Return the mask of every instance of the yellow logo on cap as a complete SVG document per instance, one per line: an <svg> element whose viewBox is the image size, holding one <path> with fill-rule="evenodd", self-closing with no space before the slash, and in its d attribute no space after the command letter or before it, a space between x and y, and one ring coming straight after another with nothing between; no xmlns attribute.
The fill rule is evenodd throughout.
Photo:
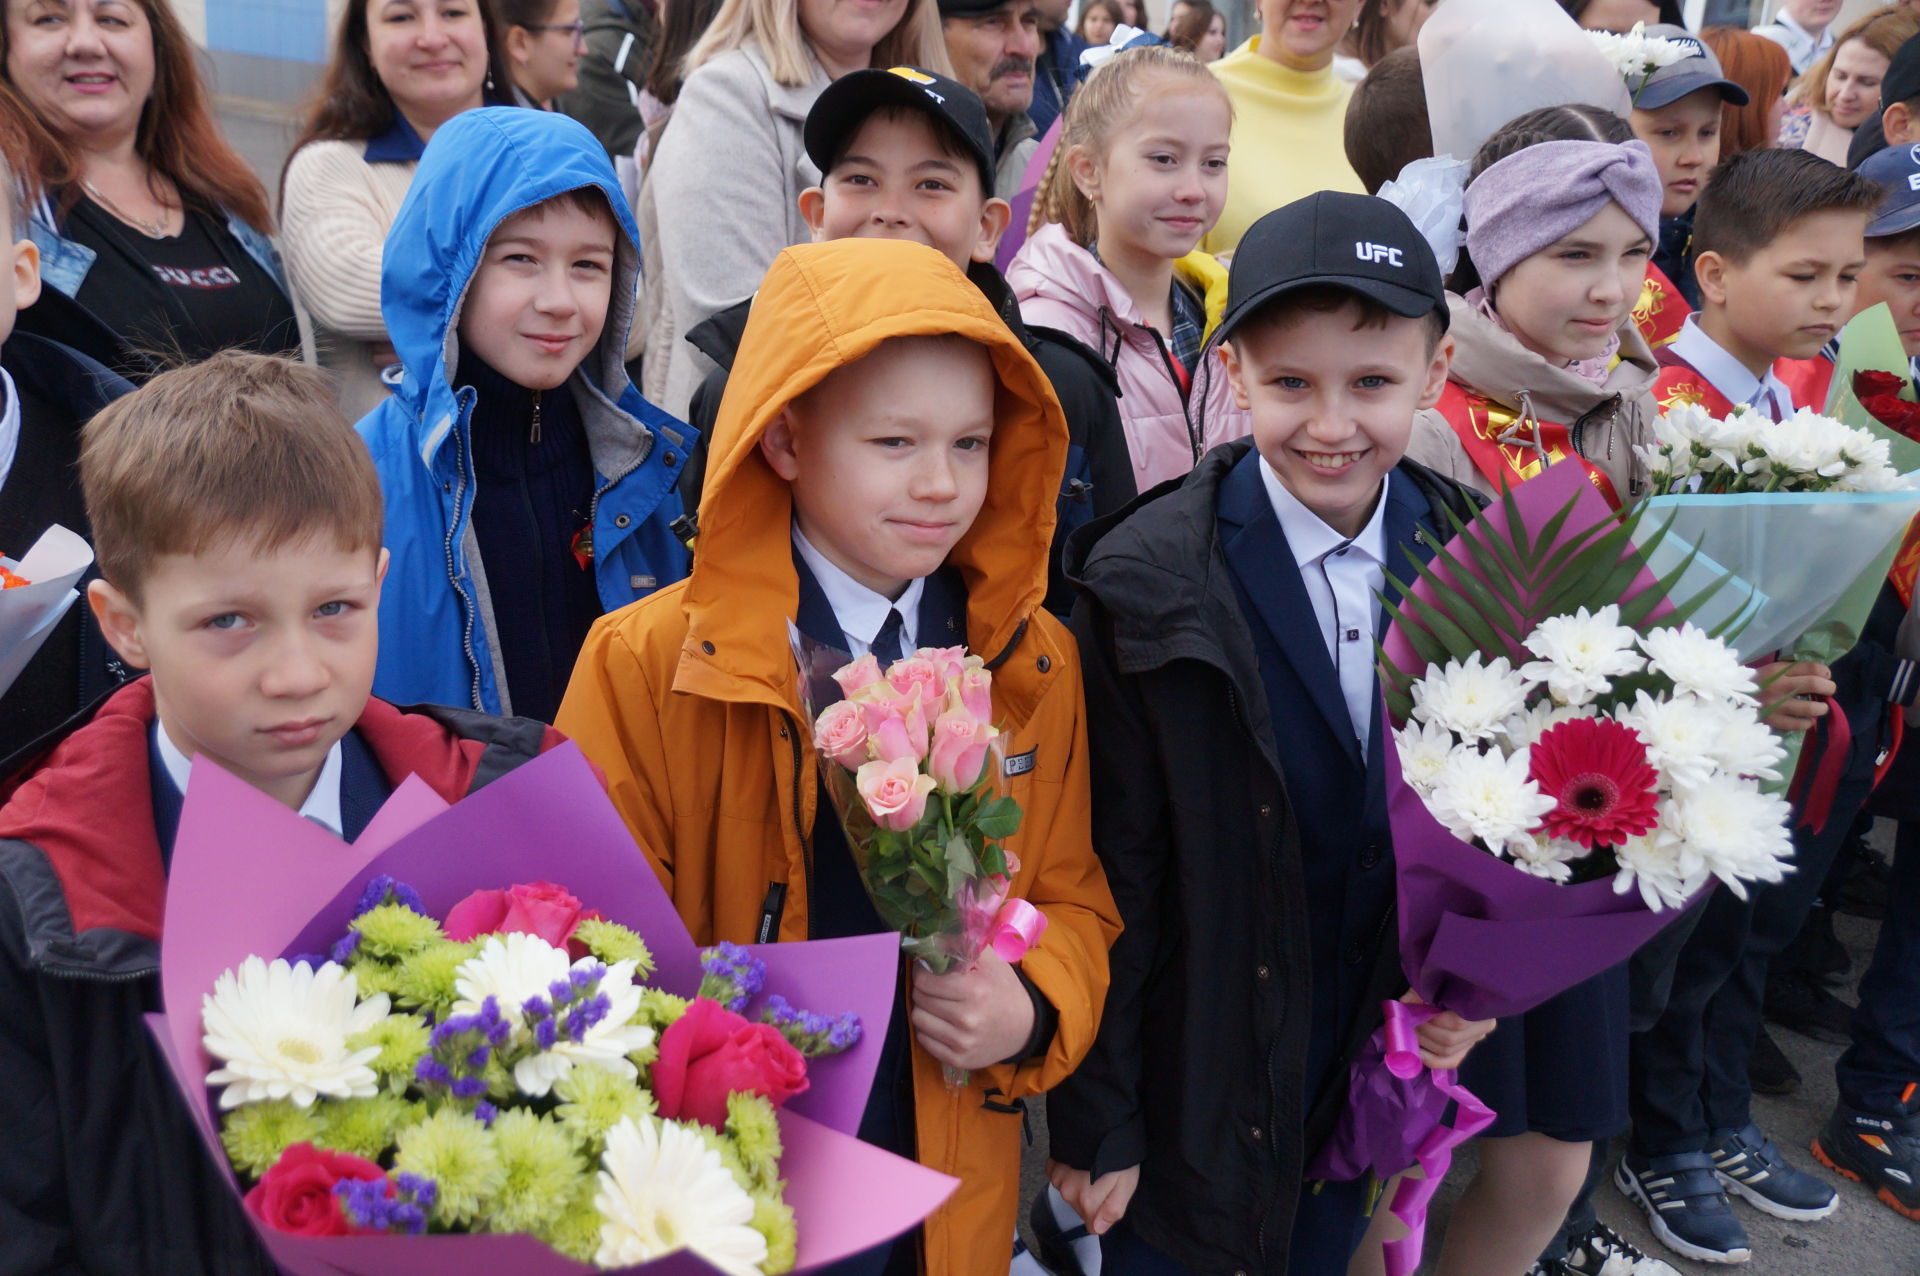
<svg viewBox="0 0 1920 1276"><path fill-rule="evenodd" d="M931 85L936 82L932 77L910 66L896 66L889 69L889 73L921 85Z"/></svg>

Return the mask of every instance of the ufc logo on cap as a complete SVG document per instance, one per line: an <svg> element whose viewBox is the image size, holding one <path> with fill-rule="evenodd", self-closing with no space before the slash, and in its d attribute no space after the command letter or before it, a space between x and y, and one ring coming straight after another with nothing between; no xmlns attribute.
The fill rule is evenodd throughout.
<svg viewBox="0 0 1920 1276"><path fill-rule="evenodd" d="M1356 243L1356 255L1359 261L1370 263L1383 263L1395 267L1403 266L1401 252L1399 248L1384 244L1362 241Z"/></svg>

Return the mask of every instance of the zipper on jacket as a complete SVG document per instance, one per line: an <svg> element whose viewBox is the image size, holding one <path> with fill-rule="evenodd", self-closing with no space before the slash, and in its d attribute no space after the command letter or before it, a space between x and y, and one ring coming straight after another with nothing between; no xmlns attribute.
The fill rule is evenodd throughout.
<svg viewBox="0 0 1920 1276"><path fill-rule="evenodd" d="M462 604L463 629L462 646L471 670L470 701L473 708L484 711L485 707L482 697L482 673L472 642L475 620L476 601L460 579L456 569L454 545L462 525L461 510L467 488L468 464L465 443L458 425L449 433L455 449L455 462L458 479L453 491L454 503L454 517L448 520L448 529L443 546L448 576ZM471 411L471 401L461 415L463 419Z"/></svg>
<svg viewBox="0 0 1920 1276"><path fill-rule="evenodd" d="M1203 454L1202 440L1194 424L1190 405L1195 387L1196 371L1189 370L1186 391L1180 395L1183 419L1188 435L1190 451L1196 464ZM1151 335L1159 352L1168 374L1174 381L1176 388L1180 387L1180 378L1173 358L1161 334L1149 324L1137 325ZM1203 354L1207 348L1203 343Z"/></svg>
<svg viewBox="0 0 1920 1276"><path fill-rule="evenodd" d="M776 942L778 927L783 914L787 888L786 882L770 882L763 906L762 915L756 931L756 943Z"/></svg>
<svg viewBox="0 0 1920 1276"><path fill-rule="evenodd" d="M783 709L784 733L790 741L793 766L792 801L792 815L794 826L803 850L803 865L806 877L807 933L803 938L811 938L815 918L813 848L810 832L804 825L801 790L804 768L804 760L797 724L792 714Z"/></svg>
<svg viewBox="0 0 1920 1276"><path fill-rule="evenodd" d="M542 391L536 388L532 393L532 400L531 417L528 442L533 445L538 445L542 440Z"/></svg>

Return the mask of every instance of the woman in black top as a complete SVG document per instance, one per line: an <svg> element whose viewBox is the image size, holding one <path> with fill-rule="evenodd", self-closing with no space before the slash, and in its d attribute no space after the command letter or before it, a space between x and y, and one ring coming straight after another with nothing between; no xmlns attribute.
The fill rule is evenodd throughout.
<svg viewBox="0 0 1920 1276"><path fill-rule="evenodd" d="M26 186L36 192L29 231L41 252L42 299L20 317L20 328L65 342L139 381L170 361L201 358L227 346L293 354L300 346L298 327L269 237L272 225L264 188L243 159L227 144L210 112L186 36L164 0L10 0L0 37L0 102L14 109L28 135Z"/></svg>

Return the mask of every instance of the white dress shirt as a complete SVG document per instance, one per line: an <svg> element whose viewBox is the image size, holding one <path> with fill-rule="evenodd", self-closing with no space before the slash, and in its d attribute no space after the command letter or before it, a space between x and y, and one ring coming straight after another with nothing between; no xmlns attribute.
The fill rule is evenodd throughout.
<svg viewBox="0 0 1920 1276"><path fill-rule="evenodd" d="M21 432L21 414L18 397L11 378L4 368L0 368L0 390L4 390L6 401L4 413L0 413L0 488L4 488L14 461ZM0 551L17 557L25 553L29 546L0 546Z"/></svg>
<svg viewBox="0 0 1920 1276"><path fill-rule="evenodd" d="M924 589L924 578L912 579L897 600L892 600L855 580L824 557L808 540L796 522L792 531L794 545L819 584L849 645L849 654L856 659L870 651L890 612L898 609L902 617L901 652L904 656L917 649L917 626L919 606Z"/></svg>
<svg viewBox="0 0 1920 1276"><path fill-rule="evenodd" d="M1777 421L1792 416L1796 408L1790 389L1768 368L1764 376L1756 378L1748 368L1701 329L1697 313L1689 315L1671 344L1671 351L1689 364L1717 391L1735 405L1745 404Z"/></svg>
<svg viewBox="0 0 1920 1276"><path fill-rule="evenodd" d="M1777 14L1774 22L1754 29L1753 33L1774 41L1787 52L1792 69L1796 75L1804 74L1814 62L1832 47L1835 39L1832 23L1816 38L1784 11Z"/></svg>
<svg viewBox="0 0 1920 1276"><path fill-rule="evenodd" d="M311 791L298 811L299 815L320 825L339 837L344 837L341 806L342 746L337 740L327 754ZM186 794L190 775L191 761L173 742L156 717L152 730L162 762L172 783L182 796Z"/></svg>
<svg viewBox="0 0 1920 1276"><path fill-rule="evenodd" d="M1372 516L1358 536L1348 540L1303 504L1282 482L1263 457L1259 470L1277 519L1291 549L1340 682L1341 692L1364 758L1367 749L1372 708L1376 696L1374 642L1380 611L1377 593L1385 587L1385 554L1384 510L1390 476L1383 482Z"/></svg>

